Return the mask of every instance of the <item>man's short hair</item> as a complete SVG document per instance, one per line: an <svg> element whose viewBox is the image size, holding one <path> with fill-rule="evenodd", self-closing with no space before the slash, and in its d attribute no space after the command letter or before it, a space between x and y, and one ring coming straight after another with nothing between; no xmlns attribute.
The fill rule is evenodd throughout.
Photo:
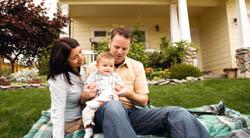
<svg viewBox="0 0 250 138"><path fill-rule="evenodd" d="M119 34L117 35L122 35L123 36L127 39L130 39L131 43L133 38L131 37L133 37L132 34L131 30L127 28L123 27L118 27L113 29L112 30L110 33L110 35L112 41L115 36L115 35Z"/></svg>
<svg viewBox="0 0 250 138"><path fill-rule="evenodd" d="M99 63L101 59L106 59L110 60L114 59L114 57L111 53L107 52L100 52L102 53L98 54L96 62Z"/></svg>

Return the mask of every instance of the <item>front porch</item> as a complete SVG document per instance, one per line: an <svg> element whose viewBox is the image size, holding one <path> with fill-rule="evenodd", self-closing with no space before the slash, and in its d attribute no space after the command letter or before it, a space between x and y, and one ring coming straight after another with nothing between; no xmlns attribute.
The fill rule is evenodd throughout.
<svg viewBox="0 0 250 138"><path fill-rule="evenodd" d="M132 28L138 25L141 30L145 32L146 49L159 49L160 38L165 32L169 38L173 40L177 37L181 40L188 40L188 37L182 37L183 34L187 36L190 35L190 39L198 48L198 59L197 66L203 71L211 71L219 74L223 73L223 68L232 68L236 67L235 54L235 50L241 47L239 43L239 37L237 33L238 28L236 0L230 0L226 1L222 0L208 0L204 1L198 0L188 0L186 5L188 12L186 12L188 19L179 14L183 12L182 8L177 8L183 0L169 1L171 0L161 0L157 1L149 0L139 0L135 1L127 0L118 1L112 0L103 1L97 0L90 1L84 0L60 0L60 3L67 4L68 13L72 20L68 34L77 39L84 50L91 51L91 47L90 38L94 38L99 39L96 33L107 32L115 26L113 25L121 25ZM191 28L184 29L185 33L180 29L183 24ZM175 33L174 27L179 28L179 34ZM176 14L177 22L172 18L174 14ZM176 7L174 13L172 7ZM175 24L171 28L171 22ZM186 21L180 21L184 19Z"/></svg>

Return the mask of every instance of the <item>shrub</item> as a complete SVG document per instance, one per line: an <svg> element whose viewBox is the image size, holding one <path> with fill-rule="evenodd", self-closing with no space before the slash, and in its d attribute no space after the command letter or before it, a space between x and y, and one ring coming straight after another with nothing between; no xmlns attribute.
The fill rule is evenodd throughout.
<svg viewBox="0 0 250 138"><path fill-rule="evenodd" d="M164 79L170 78L171 73L169 69L164 69L159 71L161 75L161 78Z"/></svg>
<svg viewBox="0 0 250 138"><path fill-rule="evenodd" d="M183 60L185 55L187 55L188 49L191 47L196 49L193 43L187 42L188 41L171 42L167 39L166 35L163 35L161 38L160 46L164 61L167 63L168 67L169 67L174 64L178 64L182 63Z"/></svg>
<svg viewBox="0 0 250 138"><path fill-rule="evenodd" d="M190 76L191 77L198 77L202 75L200 70L196 67L192 65L188 64L177 64L173 65L170 69L171 75L170 73L170 78L177 79L185 79L185 78Z"/></svg>
<svg viewBox="0 0 250 138"><path fill-rule="evenodd" d="M140 42L133 42L131 45L128 55L128 57L132 58L141 62L145 65L143 66L147 66L148 62L148 57L145 51L144 43Z"/></svg>
<svg viewBox="0 0 250 138"><path fill-rule="evenodd" d="M49 62L50 54L52 46L53 45L49 45L47 48L43 48L40 53L39 56L38 61L36 65L36 67L37 67L39 71L39 75L47 75L48 73Z"/></svg>
<svg viewBox="0 0 250 138"><path fill-rule="evenodd" d="M38 75L38 70L36 69L30 69L32 70L28 69L23 69L25 70L19 71L10 75L11 79L11 81L19 82L23 82L26 83L31 82L31 81L40 79Z"/></svg>
<svg viewBox="0 0 250 138"><path fill-rule="evenodd" d="M93 49L96 54L95 55L95 59L96 57L96 56L102 52L107 51L109 51L108 44L108 38L106 38L102 41L98 42L94 42L92 46L91 45L91 49Z"/></svg>
<svg viewBox="0 0 250 138"><path fill-rule="evenodd" d="M140 42L133 41L130 48L128 55L128 57L132 58L141 62L145 65L147 65L148 59L148 57L145 51L145 48L144 43ZM96 42L92 47L92 48L96 54L96 56L100 53L104 51L109 51L108 44L108 39L106 39L100 42Z"/></svg>
<svg viewBox="0 0 250 138"><path fill-rule="evenodd" d="M185 49L184 45L179 45L179 43L173 43L168 40L167 41L166 35L165 35L161 37L161 42L160 47L164 57L165 61L168 61L170 65L171 67L171 65L181 63L182 60L185 54Z"/></svg>
<svg viewBox="0 0 250 138"><path fill-rule="evenodd" d="M153 52L147 52L148 58L149 59L148 62L147 67L156 68L168 68L170 66L170 62L169 62L164 59L164 54L163 56L162 52L155 51Z"/></svg>
<svg viewBox="0 0 250 138"><path fill-rule="evenodd" d="M166 79L170 77L170 73L169 69L164 69L164 70L160 68L154 70L153 68L149 67L147 68L145 68L145 70L146 76L148 80L153 80Z"/></svg>

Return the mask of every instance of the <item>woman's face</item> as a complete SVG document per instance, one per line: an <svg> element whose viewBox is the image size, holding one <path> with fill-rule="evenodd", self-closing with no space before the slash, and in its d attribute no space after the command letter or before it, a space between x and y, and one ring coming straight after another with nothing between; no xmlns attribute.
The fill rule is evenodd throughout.
<svg viewBox="0 0 250 138"><path fill-rule="evenodd" d="M68 61L69 65L73 68L71 69L76 69L81 66L83 65L84 61L84 56L83 58L82 52L80 46L77 47L71 50L70 54L68 58Z"/></svg>

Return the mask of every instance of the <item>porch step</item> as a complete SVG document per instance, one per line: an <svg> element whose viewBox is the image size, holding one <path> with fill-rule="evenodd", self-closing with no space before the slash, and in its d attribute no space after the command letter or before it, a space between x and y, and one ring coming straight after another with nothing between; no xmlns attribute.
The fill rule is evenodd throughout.
<svg viewBox="0 0 250 138"><path fill-rule="evenodd" d="M226 74L210 74L208 75L203 75L203 78L206 79L215 79L226 78Z"/></svg>

